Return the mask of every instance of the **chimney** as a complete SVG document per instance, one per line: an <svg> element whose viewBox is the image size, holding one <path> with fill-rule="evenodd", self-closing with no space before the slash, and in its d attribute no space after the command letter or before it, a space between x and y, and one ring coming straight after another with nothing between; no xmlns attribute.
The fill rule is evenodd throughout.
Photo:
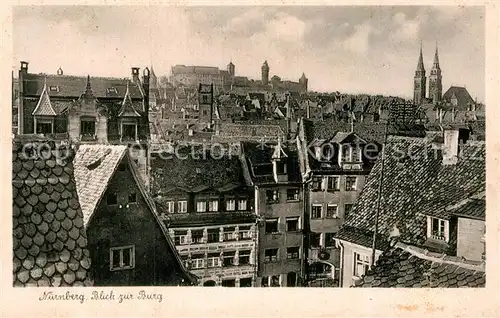
<svg viewBox="0 0 500 318"><path fill-rule="evenodd" d="M443 165L452 165L457 163L459 154L459 130L451 128L445 128L443 133L444 135L444 142L442 150L443 162L442 160Z"/></svg>
<svg viewBox="0 0 500 318"><path fill-rule="evenodd" d="M132 67L131 70L132 82L137 84L138 83L140 79L139 78L139 68L137 67Z"/></svg>
<svg viewBox="0 0 500 318"><path fill-rule="evenodd" d="M307 100L306 109L306 118L309 119L310 117L310 102L311 101Z"/></svg>
<svg viewBox="0 0 500 318"><path fill-rule="evenodd" d="M150 70L146 67L143 71L143 79L142 86L144 93L144 99L143 97L144 107L143 122L145 131L144 132L148 138L148 140L150 136L149 121L149 102L150 74Z"/></svg>
<svg viewBox="0 0 500 318"><path fill-rule="evenodd" d="M29 73L28 72L28 65L29 63L25 61L21 61L20 63L21 65L20 69L20 73L25 74Z"/></svg>

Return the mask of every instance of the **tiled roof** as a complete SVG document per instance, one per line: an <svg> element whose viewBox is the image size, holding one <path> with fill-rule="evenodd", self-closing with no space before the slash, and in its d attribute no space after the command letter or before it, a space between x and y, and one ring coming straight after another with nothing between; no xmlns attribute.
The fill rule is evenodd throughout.
<svg viewBox="0 0 500 318"><path fill-rule="evenodd" d="M335 236L336 239L342 240L350 242L354 242L359 245L370 248L374 247L373 246L373 232L358 228L347 226L343 226ZM385 250L389 246L389 242L382 235L378 235L376 242L376 250Z"/></svg>
<svg viewBox="0 0 500 318"><path fill-rule="evenodd" d="M456 164L442 164L442 153L434 149L432 142L424 138L394 137L389 137L385 150L384 174L378 232L383 235L388 235L396 226L400 233L400 240L418 245L426 238L424 213L441 213L447 207L456 203L463 199L485 191L485 142L475 142L465 144ZM374 228L381 167L381 160L378 159L367 179L361 194L345 222L345 226L353 227L373 232Z"/></svg>
<svg viewBox="0 0 500 318"><path fill-rule="evenodd" d="M467 110L468 106L469 103L474 104L475 103L465 87L463 87L451 86L443 95L442 100L450 102L453 97L457 98L458 106L457 104L458 109L463 110Z"/></svg>
<svg viewBox="0 0 500 318"><path fill-rule="evenodd" d="M47 91L47 87L46 84L45 84L42 92L38 102L32 114L32 115L37 116L56 116L56 112L52 106L50 98Z"/></svg>
<svg viewBox="0 0 500 318"><path fill-rule="evenodd" d="M457 206L449 207L451 208L447 211L453 215L461 217L477 219L481 220L485 220L486 204L484 197L483 199L474 199L468 200L464 203Z"/></svg>
<svg viewBox="0 0 500 318"><path fill-rule="evenodd" d="M85 92L87 80L86 76L49 75L41 74L34 74L28 73L23 76L24 87L26 96L40 96L43 90L44 82L46 77L47 87L55 86L59 88L58 92L49 90L49 96L53 96L79 98ZM127 83L130 79L123 78L91 77L91 83L93 95L98 98L109 98L114 97L122 99L125 94ZM132 99L143 99L139 83L130 86L130 92ZM108 90L109 88L116 88L116 93Z"/></svg>
<svg viewBox="0 0 500 318"><path fill-rule="evenodd" d="M219 136L243 137L251 137L274 138L278 138L284 136L284 133L280 126L274 125L261 125L225 124L221 124L219 130Z"/></svg>
<svg viewBox="0 0 500 318"><path fill-rule="evenodd" d="M69 148L60 151L58 156L53 141L38 139L34 136L27 138L19 137L13 141L12 155L13 215L13 270L14 286L83 286L92 284L89 276L91 263L87 243L87 238L83 220L83 216L76 189L73 171L73 163L74 151ZM37 149L42 149L37 153Z"/></svg>
<svg viewBox="0 0 500 318"><path fill-rule="evenodd" d="M273 153L275 150L276 143L243 142L242 145L242 151L247 159L251 177L255 184L274 184L276 183L273 176L272 157ZM301 182L301 176L297 149L296 144L293 143L289 144L282 144L282 148L287 156L284 160L286 160L287 166L288 182Z"/></svg>
<svg viewBox="0 0 500 318"><path fill-rule="evenodd" d="M365 288L384 287L415 288L444 288L469 287L474 288L485 287L485 281L486 277L484 265L470 262L465 262L457 258L429 252L424 250L403 244L397 242L396 246L383 253L379 258L375 266L364 277L360 286Z"/></svg>
<svg viewBox="0 0 500 318"><path fill-rule="evenodd" d="M179 188L189 191L194 191L202 187L219 191L224 187L231 184L238 186L246 186L252 183L245 175L245 170L236 150L230 156L215 152L211 153L211 148L193 146L180 147L176 150L179 156L173 153L153 153L151 160L151 181L153 197L172 189Z"/></svg>
<svg viewBox="0 0 500 318"><path fill-rule="evenodd" d="M83 221L86 226L99 203L107 187L110 180L127 150L127 146L121 145L80 145L76 153L74 162L75 170L76 189L77 189L83 213Z"/></svg>

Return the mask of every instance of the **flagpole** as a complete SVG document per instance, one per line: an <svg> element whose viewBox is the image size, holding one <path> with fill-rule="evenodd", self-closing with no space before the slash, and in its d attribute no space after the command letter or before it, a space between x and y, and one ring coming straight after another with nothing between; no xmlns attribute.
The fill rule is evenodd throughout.
<svg viewBox="0 0 500 318"><path fill-rule="evenodd" d="M376 247L377 237L379 218L381 206L382 191L382 187L384 176L385 151L386 148L388 129L390 119L390 115L385 125L384 138L382 149L381 154L382 152L381 163L381 169L378 189L377 200L377 206L375 218L375 226L373 235L372 246L372 256L370 262L370 270L375 263Z"/></svg>

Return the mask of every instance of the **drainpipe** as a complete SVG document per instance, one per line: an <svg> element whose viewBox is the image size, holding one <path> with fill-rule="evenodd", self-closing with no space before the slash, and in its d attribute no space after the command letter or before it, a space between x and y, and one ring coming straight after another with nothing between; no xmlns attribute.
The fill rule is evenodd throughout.
<svg viewBox="0 0 500 318"><path fill-rule="evenodd" d="M339 287L343 287L343 281L344 263L344 247L340 240L337 240L337 244L340 248L340 261L339 278Z"/></svg>

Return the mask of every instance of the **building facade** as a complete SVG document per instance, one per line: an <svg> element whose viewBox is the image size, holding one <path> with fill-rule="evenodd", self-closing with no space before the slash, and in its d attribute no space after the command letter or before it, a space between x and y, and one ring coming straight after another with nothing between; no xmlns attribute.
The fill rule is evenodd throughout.
<svg viewBox="0 0 500 318"><path fill-rule="evenodd" d="M191 155L192 147L185 147L167 159L167 154L156 153L152 155L153 193L156 203L160 210L163 221L169 228L169 232L181 257L191 272L199 277L199 286L250 287L255 286L258 254L257 249L258 235L254 203L254 194L245 164L235 151L232 155L209 151L204 155L199 152L195 155Z"/></svg>
<svg viewBox="0 0 500 318"><path fill-rule="evenodd" d="M298 160L296 145L286 145L280 141L264 145L250 142L243 143L243 152L247 160L255 191L256 212L260 220L258 230L258 278L256 286L261 287L292 287L301 286L303 281L304 253L303 227L304 195Z"/></svg>

